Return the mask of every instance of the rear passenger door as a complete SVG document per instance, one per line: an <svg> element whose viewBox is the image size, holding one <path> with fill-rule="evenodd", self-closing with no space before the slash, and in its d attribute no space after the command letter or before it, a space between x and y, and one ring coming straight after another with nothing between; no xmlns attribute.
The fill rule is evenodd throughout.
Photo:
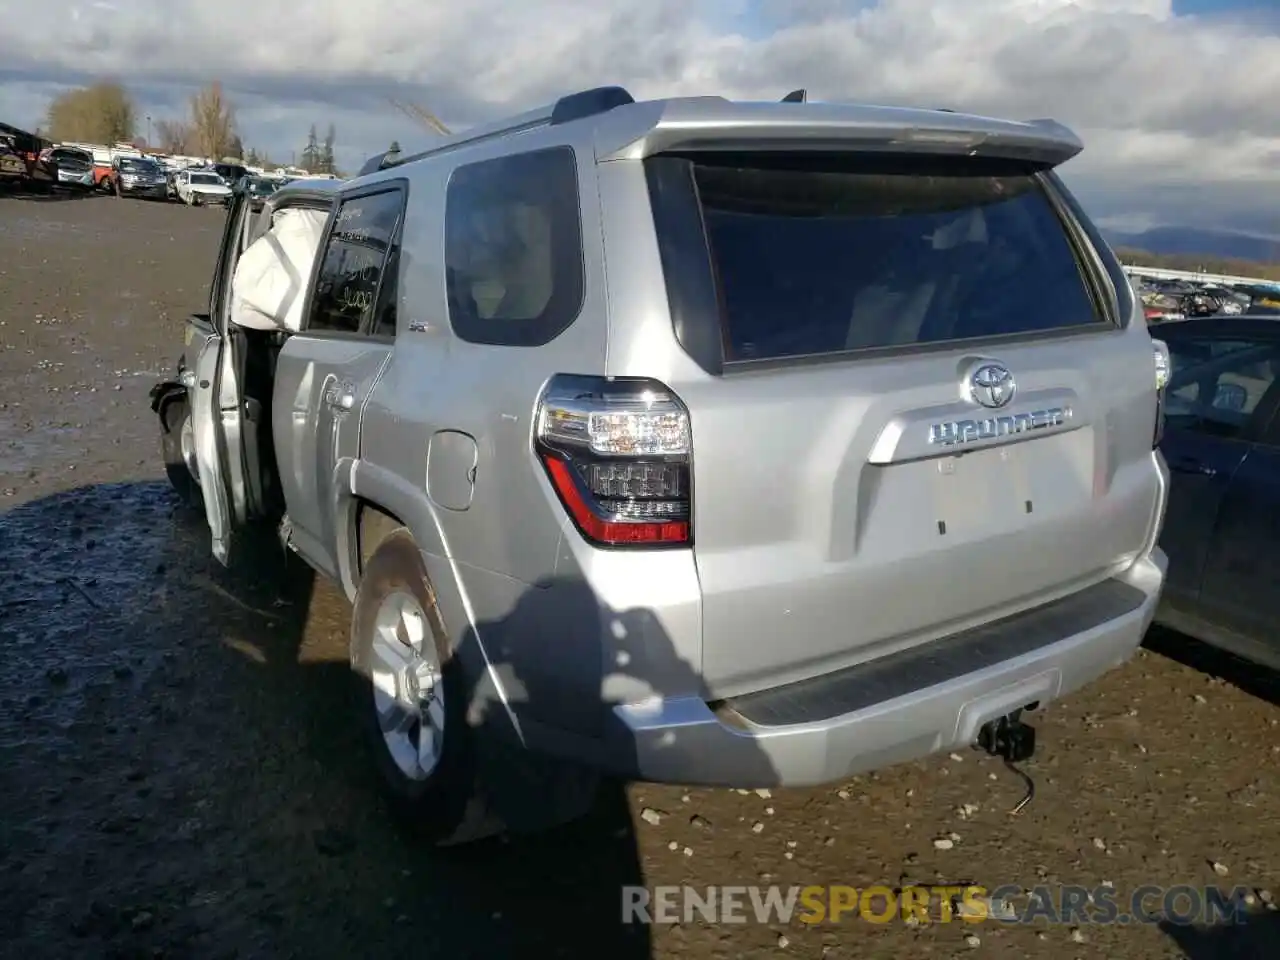
<svg viewBox="0 0 1280 960"><path fill-rule="evenodd" d="M407 190L401 181L384 182L341 197L322 244L304 329L288 339L280 354L276 374L273 419L276 453L288 514L292 545L321 571L337 576L336 518L349 485L344 481L359 453L359 435L364 406L393 350L399 270L399 234Z"/></svg>
<svg viewBox="0 0 1280 960"><path fill-rule="evenodd" d="M1166 396L1166 428L1161 447L1171 473L1171 488L1161 543L1169 557L1168 591L1171 600L1198 601L1210 548L1229 486L1252 453L1255 441L1274 410L1276 396L1274 372L1280 346L1272 340L1223 335L1199 328L1163 331L1172 357L1172 375Z"/></svg>

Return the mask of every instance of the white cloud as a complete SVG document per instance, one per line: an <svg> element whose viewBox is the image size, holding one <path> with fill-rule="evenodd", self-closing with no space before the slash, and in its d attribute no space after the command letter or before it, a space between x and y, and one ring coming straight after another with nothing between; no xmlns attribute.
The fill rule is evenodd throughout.
<svg viewBox="0 0 1280 960"><path fill-rule="evenodd" d="M384 98L398 88L457 127L503 111L521 109L568 91L604 83L623 83L639 97L706 92L741 98L773 98L804 85L812 98L935 105L1015 117L1054 116L1077 129L1087 149L1065 172L1086 193L1105 198L1114 216L1151 214L1143 208L1179 189L1200 220L1238 217L1261 205L1280 206L1280 25L1258 21L1174 16L1171 0L651 0L477 0L464 4L409 0L354 4L321 0L300 9L295 0L224 0L218 3L148 0L36 5L0 0L0 115L33 123L55 89L39 85L113 74L131 85L154 118L178 111L187 86L219 77L238 103L246 139L281 154L300 146L310 122L337 124L342 157L349 166L393 139L412 140L410 122L390 109Z"/></svg>

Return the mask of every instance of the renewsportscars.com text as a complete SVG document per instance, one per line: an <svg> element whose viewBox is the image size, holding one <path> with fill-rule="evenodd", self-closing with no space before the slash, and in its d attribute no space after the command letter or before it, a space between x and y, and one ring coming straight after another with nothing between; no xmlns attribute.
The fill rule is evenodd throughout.
<svg viewBox="0 0 1280 960"><path fill-rule="evenodd" d="M673 886L627 886L622 889L622 918L624 923L665 924L703 922L715 924L780 923L820 924L858 921L875 923L924 922L1087 924L1135 924L1167 922L1183 925L1245 922L1251 890L1240 886L1228 892L1212 887L1142 885L1125 896L1111 886L1042 885L1029 890L1015 884L991 888L973 885L889 886L856 887L843 885L779 886L728 885L707 887Z"/></svg>

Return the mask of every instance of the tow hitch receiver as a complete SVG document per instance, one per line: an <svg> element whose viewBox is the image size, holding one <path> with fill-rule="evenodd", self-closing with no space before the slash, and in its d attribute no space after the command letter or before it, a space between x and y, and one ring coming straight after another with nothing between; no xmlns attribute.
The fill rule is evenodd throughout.
<svg viewBox="0 0 1280 960"><path fill-rule="evenodd" d="M1022 711L1019 709L1006 716L988 722L980 728L978 736L978 746L991 755L1000 757L1008 763L1019 763L1031 758L1035 750L1035 728L1021 721L1020 716Z"/></svg>
<svg viewBox="0 0 1280 960"><path fill-rule="evenodd" d="M1034 797L1035 787L1031 778L1015 765L1032 757L1035 750L1035 731L1033 727L1022 722L1020 718L1022 710L1018 709L1007 715L988 722L980 728L976 745L989 754L1001 758L1007 768L1021 779L1026 789L1026 794L1010 812L1012 816L1020 813Z"/></svg>

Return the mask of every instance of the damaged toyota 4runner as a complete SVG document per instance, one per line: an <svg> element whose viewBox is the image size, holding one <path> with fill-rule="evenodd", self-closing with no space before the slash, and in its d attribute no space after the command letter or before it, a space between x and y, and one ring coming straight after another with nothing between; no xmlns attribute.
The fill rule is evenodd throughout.
<svg viewBox="0 0 1280 960"><path fill-rule="evenodd" d="M269 197L259 215L241 195L230 210L207 315L192 318L178 376L152 391L173 484L206 512L215 557L232 566L263 524L353 601L349 654L358 713L382 782L399 807L442 843L566 818L584 807L599 773L650 781L749 787L814 784L968 745L1020 758L1032 745L1021 711L1050 703L1131 657L1154 614L1167 563L1157 544L1169 481L1158 447L1168 361L1115 257L1055 172L1082 144L1055 121L1004 121L949 112L803 102L740 103L712 97L636 102L621 88L600 88L445 140L420 155L375 157L352 181L292 183Z"/></svg>

